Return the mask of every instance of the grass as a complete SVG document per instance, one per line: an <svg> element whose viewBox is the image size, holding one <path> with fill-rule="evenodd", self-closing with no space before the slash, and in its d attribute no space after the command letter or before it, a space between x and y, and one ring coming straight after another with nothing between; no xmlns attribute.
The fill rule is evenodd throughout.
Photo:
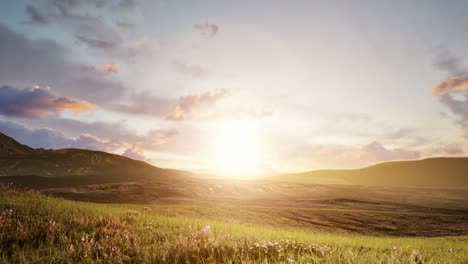
<svg viewBox="0 0 468 264"><path fill-rule="evenodd" d="M114 205L77 202L45 196L31 191L22 191L3 186L0 190L0 263L7 263L468 263L468 236L427 238L389 237L380 237L328 232L313 232L262 226L262 219L258 219L258 225L237 223L189 217L161 215L145 205Z"/></svg>

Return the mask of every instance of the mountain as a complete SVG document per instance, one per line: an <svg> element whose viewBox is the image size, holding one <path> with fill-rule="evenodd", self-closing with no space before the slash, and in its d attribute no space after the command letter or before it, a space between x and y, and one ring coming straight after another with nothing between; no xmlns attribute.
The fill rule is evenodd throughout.
<svg viewBox="0 0 468 264"><path fill-rule="evenodd" d="M34 149L19 143L12 138L0 133L0 176L38 176L52 178L86 178L98 182L110 182L143 179L152 179L164 177L182 177L189 173L175 170L163 169L151 165L142 161L134 160L123 156L97 151L78 149L64 149L54 150Z"/></svg>
<svg viewBox="0 0 468 264"><path fill-rule="evenodd" d="M24 154L30 153L33 149L25 145L22 145L12 138L0 133L0 156Z"/></svg>
<svg viewBox="0 0 468 264"><path fill-rule="evenodd" d="M272 180L307 183L330 184L346 184L376 186L409 187L468 187L468 157L463 157L457 158L430 158L422 160L387 162L359 169L345 170L319 170L293 174L288 174L272 177Z"/></svg>

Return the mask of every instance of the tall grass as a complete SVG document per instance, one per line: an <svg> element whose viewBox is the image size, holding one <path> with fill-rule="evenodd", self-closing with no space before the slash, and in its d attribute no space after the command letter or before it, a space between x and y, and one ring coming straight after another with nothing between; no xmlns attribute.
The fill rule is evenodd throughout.
<svg viewBox="0 0 468 264"><path fill-rule="evenodd" d="M468 237L414 238L380 237L326 233L315 233L239 224L180 217L169 217L148 212L144 206L132 205L107 205L68 201L42 195L35 192L15 190L7 187L0 187L0 263L7 263L468 263Z"/></svg>

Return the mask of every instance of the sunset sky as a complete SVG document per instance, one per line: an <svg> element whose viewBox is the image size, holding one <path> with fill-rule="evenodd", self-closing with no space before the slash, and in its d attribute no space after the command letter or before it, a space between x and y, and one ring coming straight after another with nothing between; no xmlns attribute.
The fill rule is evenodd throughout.
<svg viewBox="0 0 468 264"><path fill-rule="evenodd" d="M468 145L468 1L218 1L56 0L21 1L3 1L0 6L0 131L30 146L48 148L84 148L111 152L146 161L157 166L216 173L239 169L257 173L276 172L292 172L324 168L355 168L384 161L414 159L438 156L467 156Z"/></svg>

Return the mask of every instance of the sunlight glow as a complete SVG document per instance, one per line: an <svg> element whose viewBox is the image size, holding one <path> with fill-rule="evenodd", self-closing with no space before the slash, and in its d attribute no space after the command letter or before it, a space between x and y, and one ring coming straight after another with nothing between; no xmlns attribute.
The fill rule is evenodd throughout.
<svg viewBox="0 0 468 264"><path fill-rule="evenodd" d="M222 125L215 138L214 144L215 153L216 171L226 177L239 178L247 178L256 174L258 170L258 148L253 131L246 123L240 122L232 122L227 124Z"/></svg>

